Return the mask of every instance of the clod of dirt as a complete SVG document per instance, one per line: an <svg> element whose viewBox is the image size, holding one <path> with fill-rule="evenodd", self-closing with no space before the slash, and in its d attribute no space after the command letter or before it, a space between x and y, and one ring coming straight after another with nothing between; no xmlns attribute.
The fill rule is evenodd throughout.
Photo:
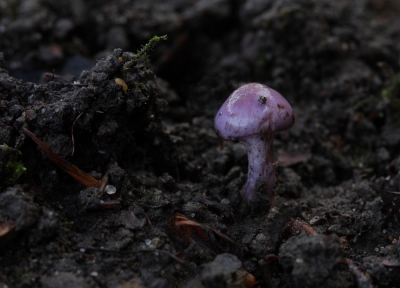
<svg viewBox="0 0 400 288"><path fill-rule="evenodd" d="M379 256L373 256L365 257L362 262L360 268L367 272L376 282L383 286L393 287L400 283L400 244L399 240L395 245L389 245L385 247L379 251Z"/></svg>
<svg viewBox="0 0 400 288"><path fill-rule="evenodd" d="M237 270L241 268L242 264L240 260L235 256L227 253L223 253L218 255L213 261L205 265L202 269L198 278L189 282L185 287L225 287L233 287L234 283L239 279L238 275L236 273Z"/></svg>
<svg viewBox="0 0 400 288"><path fill-rule="evenodd" d="M22 232L25 232L26 238L33 244L53 236L58 225L58 218L56 213L34 203L32 197L26 194L20 188L10 188L0 195L0 223L8 222L13 223L13 228L10 235L3 235L8 237L8 241ZM3 237L0 237L0 247L3 243ZM31 229L34 231L29 231Z"/></svg>
<svg viewBox="0 0 400 288"><path fill-rule="evenodd" d="M147 163L153 165L155 170L165 171L176 164L170 145L171 141L161 130L160 113L166 105L165 101L157 97L154 74L141 62L135 64L128 70L123 70L123 64L131 60L132 54L117 48L113 53L98 61L91 71L83 71L79 80L73 83L57 82L53 76L48 84L40 85L26 83L9 76L5 70L0 70L0 95L1 99L0 114L0 121L5 124L0 127L0 143L19 148L23 142L22 129L26 127L39 137L59 156L74 163L77 167L87 172L95 170L106 173L109 165L112 184L118 184L121 194L125 195L132 190L126 178L126 173L122 168L114 169L110 162L117 160L124 165L139 167L143 164L144 155L148 153L152 155L152 159L146 159ZM50 192L56 187L64 187L65 191L77 189L70 186L74 180L66 178L57 170L44 153L37 153L37 149L28 140L22 150L23 162L27 169L27 177L38 179L45 194L50 191L49 196L40 200L54 202L55 193ZM9 176L6 168L11 158L1 154L0 161L3 169L0 169L0 176L5 178ZM114 80L123 79L124 88ZM59 184L66 179L65 185Z"/></svg>
<svg viewBox="0 0 400 288"><path fill-rule="evenodd" d="M348 270L346 265L341 265L342 256L339 239L336 235L317 235L310 237L292 237L280 247L279 260L285 271L289 276L286 280L291 287L354 287L354 281L351 274Z"/></svg>

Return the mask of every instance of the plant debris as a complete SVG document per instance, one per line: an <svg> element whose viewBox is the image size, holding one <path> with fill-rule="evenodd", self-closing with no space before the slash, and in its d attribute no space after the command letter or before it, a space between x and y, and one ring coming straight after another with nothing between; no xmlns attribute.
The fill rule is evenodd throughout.
<svg viewBox="0 0 400 288"><path fill-rule="evenodd" d="M47 154L52 162L53 162L61 168L75 179L84 185L88 187L90 186L99 188L101 184L101 181L87 174L74 165L59 156L52 151L51 148L40 140L31 132L28 129L24 128L24 132Z"/></svg>

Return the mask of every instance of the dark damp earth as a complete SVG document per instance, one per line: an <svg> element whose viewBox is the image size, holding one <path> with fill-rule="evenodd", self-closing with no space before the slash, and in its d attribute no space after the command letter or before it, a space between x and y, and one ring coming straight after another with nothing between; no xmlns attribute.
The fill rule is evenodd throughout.
<svg viewBox="0 0 400 288"><path fill-rule="evenodd" d="M80 1L27 0L0 2L0 287L398 287L400 282L400 20L400 5L394 0L331 1L325 0L220 0ZM213 120L220 106L235 89L248 82L259 82L279 91L293 107L296 121L291 130L275 135L274 149L277 165L276 206L263 194L251 202L241 201L240 190L245 182L248 167L246 150L240 142L221 142L214 131ZM159 41L150 49L140 49L155 36L168 35L168 40Z"/></svg>

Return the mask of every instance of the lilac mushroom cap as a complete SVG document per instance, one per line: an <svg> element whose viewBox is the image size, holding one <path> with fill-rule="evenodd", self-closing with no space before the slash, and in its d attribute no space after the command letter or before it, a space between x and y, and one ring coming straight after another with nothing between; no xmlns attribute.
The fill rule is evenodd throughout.
<svg viewBox="0 0 400 288"><path fill-rule="evenodd" d="M240 87L231 94L219 110L215 118L214 127L218 135L225 140L239 140L250 135L266 133L275 134L291 128L294 123L294 117L292 107L280 93L262 84L256 83L250 83Z"/></svg>
<svg viewBox="0 0 400 288"><path fill-rule="evenodd" d="M278 92L262 84L256 83L250 83L240 87L231 94L218 111L214 121L214 127L218 136L225 140L241 140L245 145L247 150L249 166L247 182L243 187L241 191L243 199L249 200L258 194L265 193L270 197L273 205L275 198L273 192L273 188L276 180L275 171L276 163L274 162L272 141L275 134L291 128L295 121L292 108L285 98Z"/></svg>

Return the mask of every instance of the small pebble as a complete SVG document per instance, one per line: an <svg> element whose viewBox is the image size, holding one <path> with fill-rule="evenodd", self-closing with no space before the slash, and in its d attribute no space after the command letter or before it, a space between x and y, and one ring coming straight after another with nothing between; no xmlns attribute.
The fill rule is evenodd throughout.
<svg viewBox="0 0 400 288"><path fill-rule="evenodd" d="M256 240L260 242L263 242L267 240L267 237L263 234L261 233L256 236Z"/></svg>
<svg viewBox="0 0 400 288"><path fill-rule="evenodd" d="M305 261L301 258L297 258L296 261L296 263L300 264L304 262Z"/></svg>
<svg viewBox="0 0 400 288"><path fill-rule="evenodd" d="M112 195L116 193L117 190L115 186L111 185L107 185L105 188L105 190L108 195Z"/></svg>
<svg viewBox="0 0 400 288"><path fill-rule="evenodd" d="M220 203L223 204L227 205L231 203L230 202L228 199L224 198L225 199L222 199Z"/></svg>

